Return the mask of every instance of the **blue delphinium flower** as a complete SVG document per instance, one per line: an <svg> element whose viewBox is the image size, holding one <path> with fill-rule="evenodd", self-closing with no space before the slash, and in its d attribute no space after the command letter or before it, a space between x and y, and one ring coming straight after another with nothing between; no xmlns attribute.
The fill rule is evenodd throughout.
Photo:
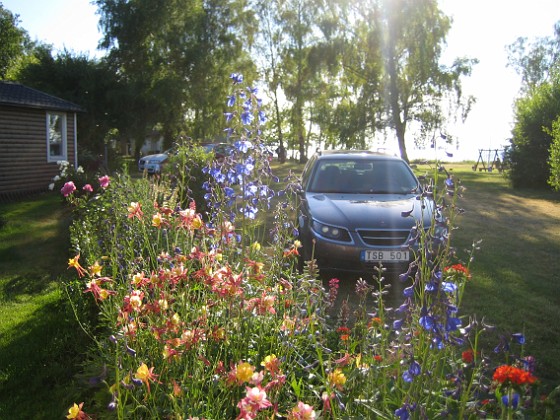
<svg viewBox="0 0 560 420"><path fill-rule="evenodd" d="M394 414L401 420L409 420L410 418L410 413L408 404L406 404L404 405L396 410L395 410Z"/></svg>
<svg viewBox="0 0 560 420"><path fill-rule="evenodd" d="M251 150L253 146L252 146L251 142L244 140L239 140L234 143L234 147L240 152L243 153L247 153L250 148Z"/></svg>
<svg viewBox="0 0 560 420"><path fill-rule="evenodd" d="M232 80L233 84L239 84L243 82L243 75L241 74L235 73L231 73L230 78Z"/></svg>
<svg viewBox="0 0 560 420"><path fill-rule="evenodd" d="M232 107L235 103L236 101L236 97L235 95L231 95L227 97L227 105L228 107Z"/></svg>
<svg viewBox="0 0 560 420"><path fill-rule="evenodd" d="M413 360L409 367L402 375L403 380L408 383L412 382L415 377L421 374L421 367L419 363Z"/></svg>
<svg viewBox="0 0 560 420"><path fill-rule="evenodd" d="M253 122L254 118L254 117L253 113L249 110L246 110L242 112L241 116L241 120L244 125L249 125Z"/></svg>
<svg viewBox="0 0 560 420"><path fill-rule="evenodd" d="M455 283L449 282L442 282L442 290L445 292L449 293L453 293L457 290L457 286Z"/></svg>
<svg viewBox="0 0 560 420"><path fill-rule="evenodd" d="M521 333L514 333L513 332L512 337L517 344L525 344L525 336Z"/></svg>
<svg viewBox="0 0 560 420"><path fill-rule="evenodd" d="M508 395L506 395L502 396L502 403L507 407L511 406L510 405L514 408L517 408L519 403L519 395L518 393L514 393L511 399L511 403Z"/></svg>
<svg viewBox="0 0 560 420"><path fill-rule="evenodd" d="M259 210L256 207L248 205L247 205L241 209L241 213L246 217L250 219L255 219L257 211Z"/></svg>

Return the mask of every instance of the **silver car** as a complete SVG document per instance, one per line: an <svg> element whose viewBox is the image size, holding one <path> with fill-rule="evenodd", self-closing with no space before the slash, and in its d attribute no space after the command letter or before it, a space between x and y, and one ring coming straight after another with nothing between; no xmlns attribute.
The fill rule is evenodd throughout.
<svg viewBox="0 0 560 420"><path fill-rule="evenodd" d="M159 153L145 156L139 159L138 164L138 169L141 173L145 171L149 174L157 174L161 173L164 165L170 156L176 153L176 149L170 149L166 151L161 153Z"/></svg>
<svg viewBox="0 0 560 420"><path fill-rule="evenodd" d="M305 166L302 176L302 203L299 218L299 231L304 260L315 258L321 270L329 270L360 272L370 272L381 263L387 270L404 271L414 258L414 235L418 220L426 230L430 226L434 208L433 201L420 197L421 186L418 179L405 161L397 157L366 151L347 151L343 152L325 152L314 155Z"/></svg>

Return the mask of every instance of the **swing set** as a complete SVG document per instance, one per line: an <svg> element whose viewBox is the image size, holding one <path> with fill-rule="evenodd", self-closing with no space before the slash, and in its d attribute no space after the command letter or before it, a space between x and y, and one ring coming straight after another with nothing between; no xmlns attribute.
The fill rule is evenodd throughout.
<svg viewBox="0 0 560 420"><path fill-rule="evenodd" d="M474 172L478 169L479 172L484 171L492 172L494 168L501 172L503 171L503 163L500 159L499 155L503 152L503 150L497 149L479 149L479 157L475 165L471 166ZM493 157L491 156L493 151Z"/></svg>

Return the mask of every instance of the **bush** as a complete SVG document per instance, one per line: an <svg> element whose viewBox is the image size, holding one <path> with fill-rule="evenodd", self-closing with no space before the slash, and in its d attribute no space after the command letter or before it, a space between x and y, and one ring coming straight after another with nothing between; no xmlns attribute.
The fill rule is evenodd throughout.
<svg viewBox="0 0 560 420"><path fill-rule="evenodd" d="M545 83L531 91L526 97L518 99L515 106L515 123L511 144L506 153L506 160L510 166L509 177L514 187L547 188L550 175L550 167L543 163L549 161L549 152L552 141L551 131L553 122L557 119L560 112L560 79L550 83Z"/></svg>

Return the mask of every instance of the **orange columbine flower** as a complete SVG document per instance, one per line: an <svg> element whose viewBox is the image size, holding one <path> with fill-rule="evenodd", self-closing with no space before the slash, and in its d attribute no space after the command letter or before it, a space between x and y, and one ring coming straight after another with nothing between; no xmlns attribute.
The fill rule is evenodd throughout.
<svg viewBox="0 0 560 420"><path fill-rule="evenodd" d="M342 390L343 387L346 382L347 379L341 369L337 368L334 371L328 374L328 381L331 386L335 387L339 390Z"/></svg>
<svg viewBox="0 0 560 420"><path fill-rule="evenodd" d="M523 369L512 366L506 365L502 365L496 369L493 375L493 380L503 384L504 383L508 382L519 385L526 384L532 384L538 379L529 372Z"/></svg>
<svg viewBox="0 0 560 420"><path fill-rule="evenodd" d="M79 404L74 403L73 406L68 409L68 415L65 417L68 419L74 419L81 420L90 419L90 418L82 409L84 403L83 402L78 405Z"/></svg>
<svg viewBox="0 0 560 420"><path fill-rule="evenodd" d="M70 258L68 262L68 268L73 267L77 270L79 278L80 277L84 277L87 273L87 271L81 266L79 262L80 254L79 254L74 257L75 258Z"/></svg>
<svg viewBox="0 0 560 420"><path fill-rule="evenodd" d="M263 362L261 362L261 366L262 366L273 375L276 375L280 370L280 361L277 357L276 355L272 354L265 357Z"/></svg>
<svg viewBox="0 0 560 420"><path fill-rule="evenodd" d="M93 294L95 301L102 301L106 299L111 295L115 295L117 293L114 291L105 289L100 286L104 283L113 281L107 277L101 277L103 278L93 279L87 283L87 287L84 291L84 293L90 292Z"/></svg>
<svg viewBox="0 0 560 420"><path fill-rule="evenodd" d="M155 382L158 376L159 375L154 374L153 371L154 367L148 368L148 366L144 363L142 363L138 368L135 374L135 378L143 382L147 387L148 393L150 393L150 381Z"/></svg>
<svg viewBox="0 0 560 420"><path fill-rule="evenodd" d="M299 256L299 252L298 250L302 245L300 241L296 239L290 248L290 249L284 251L283 256L285 258L295 257Z"/></svg>
<svg viewBox="0 0 560 420"><path fill-rule="evenodd" d="M130 219L135 218L141 220L143 216L143 212L141 208L141 203L137 202L131 202L129 206L128 207L128 216L126 216Z"/></svg>

